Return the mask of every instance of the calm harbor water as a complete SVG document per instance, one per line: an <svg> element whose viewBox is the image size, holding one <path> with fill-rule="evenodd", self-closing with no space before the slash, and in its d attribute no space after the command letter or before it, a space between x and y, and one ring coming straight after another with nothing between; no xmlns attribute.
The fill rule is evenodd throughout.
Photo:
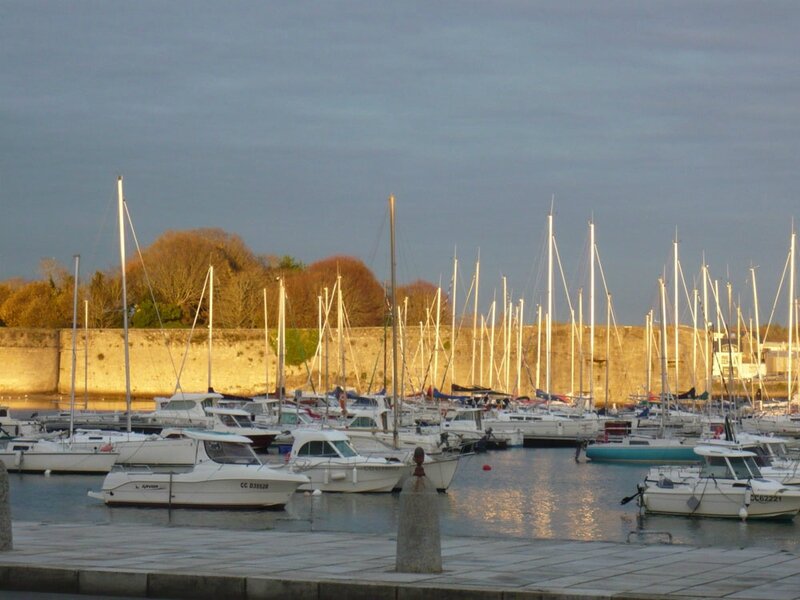
<svg viewBox="0 0 800 600"><path fill-rule="evenodd" d="M439 495L441 528L445 535L622 541L637 527L638 508L634 501L622 507L619 500L634 493L636 484L644 477L646 467L576 462L574 449L517 449L476 455L463 459L449 492ZM320 497L297 493L283 511L231 511L217 510L110 508L86 496L89 489L100 489L102 476L53 476L9 474L13 519L44 522L129 523L256 529L339 531L390 533L397 531L398 494L324 494ZM643 529L671 532L675 543L723 547L762 546L800 552L800 518L788 523L650 516L642 518Z"/></svg>

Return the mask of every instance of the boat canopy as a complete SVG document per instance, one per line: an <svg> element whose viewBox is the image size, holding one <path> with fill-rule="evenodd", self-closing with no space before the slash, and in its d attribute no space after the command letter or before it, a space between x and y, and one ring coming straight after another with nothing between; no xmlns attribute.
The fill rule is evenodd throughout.
<svg viewBox="0 0 800 600"><path fill-rule="evenodd" d="M190 438L205 441L236 443L252 444L252 441L247 437L231 433L196 429L183 429L184 435Z"/></svg>

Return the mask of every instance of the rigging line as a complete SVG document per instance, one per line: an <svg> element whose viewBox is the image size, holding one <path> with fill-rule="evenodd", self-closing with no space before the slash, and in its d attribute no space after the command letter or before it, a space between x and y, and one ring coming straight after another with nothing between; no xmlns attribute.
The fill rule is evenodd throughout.
<svg viewBox="0 0 800 600"><path fill-rule="evenodd" d="M768 335L777 306L778 301L790 265L791 253L789 253L786 260L779 284L775 296L772 308L763 339L764 343L768 339Z"/></svg>
<svg viewBox="0 0 800 600"><path fill-rule="evenodd" d="M176 384L173 393L177 393L179 389L182 391L180 380L188 355L193 334L198 320L202 305L202 302L205 297L205 293L209 283L210 273L210 268L206 274L200 298L197 307L192 325L190 329L180 367L176 379Z"/></svg>
<svg viewBox="0 0 800 600"><path fill-rule="evenodd" d="M144 261L143 255L128 207L127 202L123 198L123 205L129 226L147 285L151 300L159 322L159 329L163 339L174 375L178 381L180 379L176 368L175 361L170 348L169 339L166 333L158 306L154 294L153 288L146 265Z"/></svg>
<svg viewBox="0 0 800 600"><path fill-rule="evenodd" d="M553 240L553 245L555 252L556 257L563 284L568 307L571 315L573 314L574 309L572 305L570 296L560 256L555 238ZM552 321L552 315L551 318Z"/></svg>
<svg viewBox="0 0 800 600"><path fill-rule="evenodd" d="M374 267L377 257L378 249L383 247L381 240L383 236L389 216L389 209L387 204L384 210L384 215L381 224L373 241L372 249L368 256L369 258L367 263L370 267L370 270L374 272Z"/></svg>

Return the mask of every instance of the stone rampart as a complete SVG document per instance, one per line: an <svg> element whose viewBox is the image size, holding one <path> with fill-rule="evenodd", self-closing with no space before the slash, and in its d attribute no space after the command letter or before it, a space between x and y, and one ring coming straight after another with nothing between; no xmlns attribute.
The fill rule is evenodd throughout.
<svg viewBox="0 0 800 600"><path fill-rule="evenodd" d="M600 403L608 396L612 403L627 399L630 394L643 392L646 381L644 328L627 326L612 330L608 343L609 355L606 361L606 332L604 327L596 327L594 363L589 360L587 327L584 336L584 361L580 361L580 344L571 340L570 326L553 326L550 390L566 393L578 389L581 380L585 394L591 389ZM496 332L493 357L489 352L489 341L475 340L474 368L472 330L462 327L456 336L454 360L450 361L450 328L442 328L439 354L432 353L434 334L409 330L399 364L405 366L405 393L429 387L436 373L437 387L449 392L452 381L466 386L473 383L472 371L476 371L474 382L494 389L516 391L517 379L516 331L511 342L504 345L502 331ZM208 387L209 355L206 331L131 329L129 335L131 387L134 397L172 394L179 379L183 391L202 391ZM70 394L72 366L72 329L56 331L0 328L0 393L13 394L50 393ZM253 394L276 389L277 358L273 346L266 347L263 330L214 330L211 359L212 386L217 390L237 394ZM78 330L76 358L76 389L83 393L85 384L92 395L120 395L125 393L123 330ZM384 345L391 349L383 328L362 328L349 331L343 342L347 385L363 392L384 388L384 369L391 370L391 359L384 365ZM527 396L546 386L546 357L537 347L544 344L544 334L540 338L534 325L524 329L519 393ZM325 388L324 360L310 356L304 364L286 366L286 390ZM688 328L681 335L680 390L688 389L692 385L691 332ZM328 388L341 382L339 346L335 330L328 344ZM652 390L660 390L659 360L653 351ZM670 361L670 388L674 388L674 359ZM506 361L504 348L512 348ZM490 361L495 367L490 375Z"/></svg>

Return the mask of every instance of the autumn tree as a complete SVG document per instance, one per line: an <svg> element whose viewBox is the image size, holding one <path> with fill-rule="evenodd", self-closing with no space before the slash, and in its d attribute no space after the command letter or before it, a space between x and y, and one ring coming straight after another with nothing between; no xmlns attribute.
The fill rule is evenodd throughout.
<svg viewBox="0 0 800 600"><path fill-rule="evenodd" d="M146 267L147 279L141 266L129 266L137 301L142 303L149 298L148 279L156 302L180 308L183 322L187 324L192 322L202 299L200 323L208 323L207 300L209 292L207 281L208 267L214 265L214 294L229 300L215 305L214 319L221 324L248 322L240 317L247 309L239 302L247 302L252 298L240 292L244 281L250 281L265 276L265 268L262 261L254 255L239 237L219 229L198 229L183 231L167 231L143 252L143 262ZM240 290L226 290L226 286L231 283Z"/></svg>
<svg viewBox="0 0 800 600"><path fill-rule="evenodd" d="M396 296L398 304L403 307L407 297L407 312L405 316L406 321L409 326L417 324L421 322L425 324L435 321L437 287L430 283L422 280L418 280L403 286L398 286ZM451 316L448 297L443 291L440 303L441 307L440 318L440 323L449 325Z"/></svg>
<svg viewBox="0 0 800 600"><path fill-rule="evenodd" d="M334 256L309 265L306 269L289 275L286 280L293 321L292 325L300 327L313 327L317 326L318 298L328 289L335 308L335 299L333 295L338 276L341 276L342 299L351 327L374 326L382 324L387 310L384 289L363 262L353 257L343 256ZM335 320L335 311L330 318Z"/></svg>
<svg viewBox="0 0 800 600"><path fill-rule="evenodd" d="M96 271L91 280L86 287L86 297L88 304L88 323L91 328L122 328L122 319L121 276L113 274Z"/></svg>
<svg viewBox="0 0 800 600"><path fill-rule="evenodd" d="M61 265L52 259L46 259L40 264L43 280L18 284L7 296L0 307L0 319L9 327L28 327L61 328L71 326L73 301L74 277Z"/></svg>

